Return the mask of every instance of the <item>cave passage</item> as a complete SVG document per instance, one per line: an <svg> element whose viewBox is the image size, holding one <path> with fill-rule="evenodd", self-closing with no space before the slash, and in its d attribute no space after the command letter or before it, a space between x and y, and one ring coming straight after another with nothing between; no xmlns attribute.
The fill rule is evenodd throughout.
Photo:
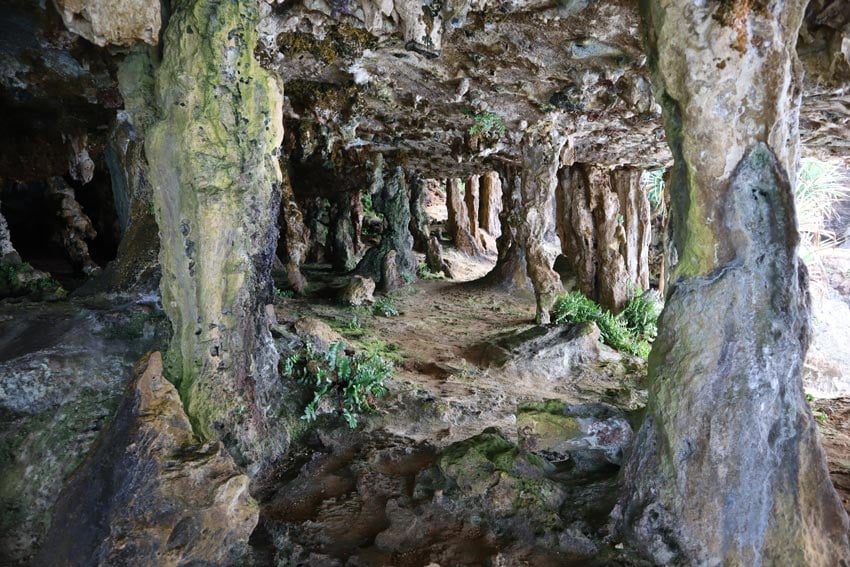
<svg viewBox="0 0 850 567"><path fill-rule="evenodd" d="M850 296L848 128L850 121L850 16L840 0L620 1L494 2L190 0L58 0L36 3L15 0L0 15L0 532L0 563L14 567L63 565L417 567L725 565L833 567L850 564L848 421L850 414Z"/></svg>

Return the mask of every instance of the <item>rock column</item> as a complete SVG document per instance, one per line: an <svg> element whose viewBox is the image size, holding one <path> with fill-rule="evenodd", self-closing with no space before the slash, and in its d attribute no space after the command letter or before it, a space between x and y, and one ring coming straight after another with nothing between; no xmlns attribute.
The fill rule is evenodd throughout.
<svg viewBox="0 0 850 567"><path fill-rule="evenodd" d="M426 252L430 235L430 231L428 219L425 210L426 184L425 180L421 175L414 173L409 176L410 196L410 208L411 212L410 231L414 238L414 249L421 252Z"/></svg>
<svg viewBox="0 0 850 567"><path fill-rule="evenodd" d="M454 243L455 247L460 251L471 256L481 255L481 249L472 231L470 224L470 215L465 197L461 192L461 181L457 179L448 179L446 187L446 197L448 212L447 230ZM469 191L468 185L464 190Z"/></svg>
<svg viewBox="0 0 850 567"><path fill-rule="evenodd" d="M485 278L487 282L507 291L522 290L531 290L531 285L527 271L526 255L524 249L518 244L516 235L520 221L519 213L521 196L520 189L522 181L518 168L510 165L504 165L499 172L502 197L502 208L499 216L501 233L497 241L497 247L498 255L496 265Z"/></svg>
<svg viewBox="0 0 850 567"><path fill-rule="evenodd" d="M847 517L829 479L814 420L802 391L801 372L809 334L809 310L805 274L797 255L798 241L793 195L800 76L794 48L806 1L695 3L688 0L651 0L645 4L650 61L659 101L663 104L668 140L675 158L670 186L677 262L649 364L650 394L646 417L626 468L621 510L625 536L657 564L777 566L837 566L850 561Z"/></svg>
<svg viewBox="0 0 850 567"><path fill-rule="evenodd" d="M528 273L533 285L537 304L536 320L541 325L549 322L549 312L558 293L562 291L560 276L553 270L554 256L545 246L547 235L554 223L553 206L561 151L568 138L550 122L541 122L528 130L522 141L522 165L519 210L520 222L517 228L516 241L525 251Z"/></svg>
<svg viewBox="0 0 850 567"><path fill-rule="evenodd" d="M613 312L620 312L629 299L631 288L648 290L649 202L639 185L640 171L633 168L619 168L611 171L589 164L575 164L560 171L557 198L558 231L563 253L576 276L579 288L583 293Z"/></svg>
<svg viewBox="0 0 850 567"><path fill-rule="evenodd" d="M500 184L498 174L494 172L489 172L481 176L480 187L480 199L479 220L480 228L495 238L500 235L499 219L499 215L501 207L502 193Z"/></svg>
<svg viewBox="0 0 850 567"><path fill-rule="evenodd" d="M276 241L281 177L277 151L282 138L281 93L276 81L255 60L257 5L252 1L178 0L172 3L172 11L164 38L161 64L156 73L156 98L159 120L152 126L146 144L161 241L162 302L174 330L168 354L168 376L179 384L179 392L196 432L204 438L222 437L233 452L250 463L280 454L288 443L279 417L280 385L277 375L277 354L271 339L265 307L271 296L270 274Z"/></svg>
<svg viewBox="0 0 850 567"><path fill-rule="evenodd" d="M309 232L304 222L303 215L295 198L288 167L284 166L282 170L282 178L280 186L281 200L279 215L280 239L278 243L277 253L285 267L288 283L294 292L299 294L303 293L307 283L306 279L301 272L300 267L305 262L309 244Z"/></svg>

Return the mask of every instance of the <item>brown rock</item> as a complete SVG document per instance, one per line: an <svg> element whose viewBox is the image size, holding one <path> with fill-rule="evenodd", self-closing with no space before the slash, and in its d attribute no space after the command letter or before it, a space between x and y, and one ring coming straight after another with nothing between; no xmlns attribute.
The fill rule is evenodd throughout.
<svg viewBox="0 0 850 567"><path fill-rule="evenodd" d="M157 45L161 23L161 3L156 0L54 0L54 4L68 29L97 45L104 46L108 44L127 46L142 41L151 45Z"/></svg>
<svg viewBox="0 0 850 567"><path fill-rule="evenodd" d="M461 191L461 184L459 179L449 179L446 186L448 215L447 230L454 243L455 247L460 251L471 256L476 256L482 253L480 246L470 227L470 215L467 209L467 204Z"/></svg>
<svg viewBox="0 0 850 567"><path fill-rule="evenodd" d="M172 566L189 564L240 565L247 548L247 541L258 520L258 509L248 493L249 478L238 470L219 441L202 443L194 434L176 389L164 378L160 353L156 352L141 360L136 369L136 378L126 395L112 425L104 434L89 457L74 474L61 494L54 509L52 525L34 565L41 566L72 565L104 566L109 565Z"/></svg>
<svg viewBox="0 0 850 567"><path fill-rule="evenodd" d="M374 300L373 294L376 286L375 282L369 278L361 276L353 276L352 278L343 290L341 297L341 301L347 305L356 306L360 306L366 303L372 303Z"/></svg>
<svg viewBox="0 0 850 567"><path fill-rule="evenodd" d="M499 213L502 207L502 189L497 172L489 172L481 176L480 185L480 201L479 218L480 228L495 238L500 235Z"/></svg>
<svg viewBox="0 0 850 567"><path fill-rule="evenodd" d="M315 348L323 351L328 349L332 343L339 342L345 342L344 338L340 334L325 323L315 318L304 318L297 320L294 324L294 328L298 336L303 340L311 342Z"/></svg>

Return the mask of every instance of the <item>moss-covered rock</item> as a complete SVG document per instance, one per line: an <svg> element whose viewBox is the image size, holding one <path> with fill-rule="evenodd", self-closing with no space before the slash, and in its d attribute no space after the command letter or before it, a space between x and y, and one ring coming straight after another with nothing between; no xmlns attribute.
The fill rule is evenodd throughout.
<svg viewBox="0 0 850 567"><path fill-rule="evenodd" d="M168 372L178 386L191 420L203 438L225 437L235 452L251 463L282 453L287 443L286 435L267 417L275 414L281 399L276 373L277 357L268 329L265 308L271 293L270 269L276 241L280 175L277 149L282 139L281 92L276 80L255 61L257 4L249 1L227 2L203 1L176 1L165 33L162 61L156 73L156 102L159 120L150 128L145 148L150 165L157 220L161 233L162 302L174 328L174 338L168 353ZM234 410L244 406L249 419L236 418Z"/></svg>

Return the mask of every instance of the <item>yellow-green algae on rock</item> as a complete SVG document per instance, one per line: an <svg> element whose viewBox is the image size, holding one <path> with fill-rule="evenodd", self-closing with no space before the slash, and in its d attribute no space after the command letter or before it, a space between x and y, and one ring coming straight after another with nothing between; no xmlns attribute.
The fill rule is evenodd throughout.
<svg viewBox="0 0 850 567"><path fill-rule="evenodd" d="M162 61L156 73L157 122L151 128L146 145L154 191L157 219L161 234L162 296L164 308L173 324L174 336L168 355L168 376L178 384L181 396L197 433L205 437L229 434L249 460L280 450L269 446L280 442L266 432L267 423L277 357L268 332L263 306L269 287L268 275L277 234L276 221L281 176L276 151L282 139L281 92L276 80L255 61L257 6L251 1L184 0L175 2L165 35Z"/></svg>

